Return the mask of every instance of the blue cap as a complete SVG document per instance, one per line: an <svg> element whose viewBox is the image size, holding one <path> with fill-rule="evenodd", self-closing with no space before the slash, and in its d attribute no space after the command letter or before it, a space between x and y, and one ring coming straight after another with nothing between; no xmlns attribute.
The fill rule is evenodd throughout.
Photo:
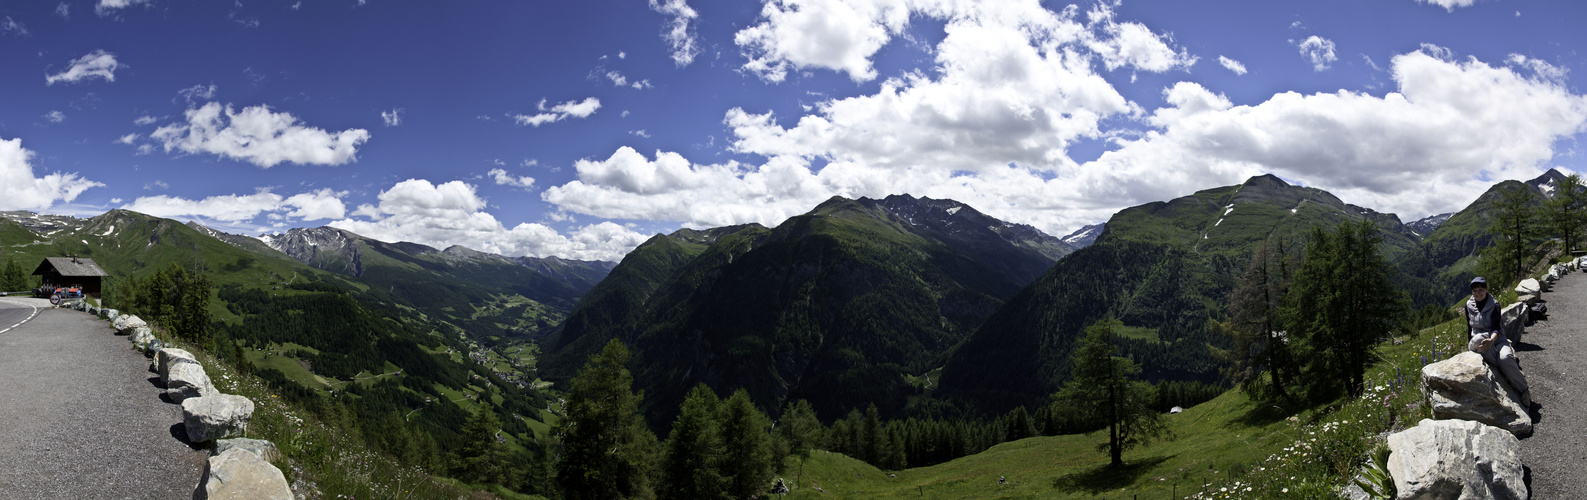
<svg viewBox="0 0 1587 500"><path fill-rule="evenodd" d="M1476 277L1470 282L1469 287L1475 287L1480 284L1484 287L1487 287L1487 282L1482 276Z"/></svg>

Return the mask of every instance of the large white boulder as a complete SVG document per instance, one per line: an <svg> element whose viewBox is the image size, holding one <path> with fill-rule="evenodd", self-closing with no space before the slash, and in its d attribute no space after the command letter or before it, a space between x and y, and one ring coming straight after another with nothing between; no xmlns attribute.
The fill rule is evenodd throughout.
<svg viewBox="0 0 1587 500"><path fill-rule="evenodd" d="M216 394L207 396L186 399L182 403L186 432L190 442L198 443L244 435L254 407L252 401L242 396L223 394Z"/></svg>
<svg viewBox="0 0 1587 500"><path fill-rule="evenodd" d="M1513 343L1518 343L1521 339L1524 329L1525 320L1531 307L1525 303L1518 302L1504 308L1501 312L1501 329L1505 336Z"/></svg>
<svg viewBox="0 0 1587 500"><path fill-rule="evenodd" d="M1386 441L1391 452L1387 466L1401 500L1444 499L1489 499L1522 500L1528 498L1529 492L1525 482L1519 440L1509 432L1482 423L1465 420L1438 420L1424 419L1417 426L1389 436Z"/></svg>
<svg viewBox="0 0 1587 500"><path fill-rule="evenodd" d="M244 438L218 439L212 455L220 455L233 448L238 448L252 452L269 462L277 462L282 459L282 455L276 446L271 441L265 440Z"/></svg>
<svg viewBox="0 0 1587 500"><path fill-rule="evenodd" d="M146 327L138 327L133 329L129 340L141 351L151 342L155 340L152 330Z"/></svg>
<svg viewBox="0 0 1587 500"><path fill-rule="evenodd" d="M101 315L107 319L114 321L116 319L121 315L117 309L101 309Z"/></svg>
<svg viewBox="0 0 1587 500"><path fill-rule="evenodd" d="M163 379L165 383L165 393L172 403L182 404L189 398L199 398L221 394L214 386L201 365L197 363L178 362L168 366L167 371Z"/></svg>
<svg viewBox="0 0 1587 500"><path fill-rule="evenodd" d="M1542 290L1542 285L1538 280L1529 278L1520 282L1515 289L1518 295L1539 295Z"/></svg>
<svg viewBox="0 0 1587 500"><path fill-rule="evenodd" d="M117 317L112 321L112 325L118 334L124 335L132 333L133 329L139 327L148 327L147 322L135 315L123 315Z"/></svg>
<svg viewBox="0 0 1587 500"><path fill-rule="evenodd" d="M165 348L158 351L155 356L155 371L160 375L162 382L166 379L170 366L177 363L189 363L198 364L194 355L184 349L174 348Z"/></svg>
<svg viewBox="0 0 1587 500"><path fill-rule="evenodd" d="M253 452L240 448L233 448L211 457L208 462L208 469L202 487L202 498L214 500L290 500L294 498L290 486L280 470Z"/></svg>
<svg viewBox="0 0 1587 500"><path fill-rule="evenodd" d="M1532 435L1534 424L1527 410L1520 406L1518 395L1502 376L1488 367L1480 354L1467 351L1440 362L1422 367L1423 390L1429 401L1434 419L1441 420L1459 419L1480 422L1507 430L1519 438Z"/></svg>

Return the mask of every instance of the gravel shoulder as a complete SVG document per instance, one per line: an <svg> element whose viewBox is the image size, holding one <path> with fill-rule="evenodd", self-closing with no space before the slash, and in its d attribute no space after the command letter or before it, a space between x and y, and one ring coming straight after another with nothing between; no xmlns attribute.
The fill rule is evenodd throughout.
<svg viewBox="0 0 1587 500"><path fill-rule="evenodd" d="M1522 442L1523 463L1531 470L1531 498L1542 499L1587 498L1587 426L1587 375L1583 369L1587 364L1587 275L1571 272L1554 284L1551 291L1543 294L1550 314L1547 318L1527 327L1517 354L1532 390L1536 424L1534 434Z"/></svg>
<svg viewBox="0 0 1587 500"><path fill-rule="evenodd" d="M182 421L181 407L162 401L147 359L132 350L126 338L114 336L106 322L83 313L64 309L43 309L31 320L0 335L0 451L0 498L145 499L191 499L205 467L206 455L174 437L173 428ZM20 308L31 313L26 299L0 298L0 310Z"/></svg>

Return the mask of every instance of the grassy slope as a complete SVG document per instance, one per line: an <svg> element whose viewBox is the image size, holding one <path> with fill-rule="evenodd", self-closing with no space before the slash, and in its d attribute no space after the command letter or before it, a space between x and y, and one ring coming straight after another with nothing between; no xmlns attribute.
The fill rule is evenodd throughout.
<svg viewBox="0 0 1587 500"><path fill-rule="evenodd" d="M1228 488L1241 491L1230 498L1304 498L1340 485L1362 461L1364 451L1376 445L1379 432L1398 430L1428 416L1415 378L1421 366L1449 357L1463 334L1457 320L1378 348L1383 360L1368 370L1369 397L1306 409L1290 418L1270 411L1236 390L1167 418L1177 438L1127 452L1125 470L1108 470L1106 453L1096 450L1107 438L1104 432L1076 435L1037 437L1001 444L986 451L938 465L895 472L895 476L843 455L818 450L801 467L798 458L790 458L780 476L795 483L790 498L1097 498L1166 498ZM999 475L1008 481L999 486Z"/></svg>

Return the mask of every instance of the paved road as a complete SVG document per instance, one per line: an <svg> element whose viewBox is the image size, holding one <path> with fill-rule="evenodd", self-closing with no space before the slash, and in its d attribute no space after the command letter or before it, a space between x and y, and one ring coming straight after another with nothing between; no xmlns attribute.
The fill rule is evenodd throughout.
<svg viewBox="0 0 1587 500"><path fill-rule="evenodd" d="M1532 391L1535 404L1539 406L1534 434L1522 442L1523 463L1531 470L1531 499L1587 499L1587 376L1587 292L1587 274L1571 273L1562 278L1544 297L1550 313L1548 318L1527 327L1518 354Z"/></svg>
<svg viewBox="0 0 1587 500"><path fill-rule="evenodd" d="M161 401L146 359L132 350L126 338L113 336L107 323L81 312L47 308L47 300L0 298L0 331L29 316L42 301L37 316L0 334L0 499L192 499L207 457L173 437L173 429L181 420L181 407Z"/></svg>

